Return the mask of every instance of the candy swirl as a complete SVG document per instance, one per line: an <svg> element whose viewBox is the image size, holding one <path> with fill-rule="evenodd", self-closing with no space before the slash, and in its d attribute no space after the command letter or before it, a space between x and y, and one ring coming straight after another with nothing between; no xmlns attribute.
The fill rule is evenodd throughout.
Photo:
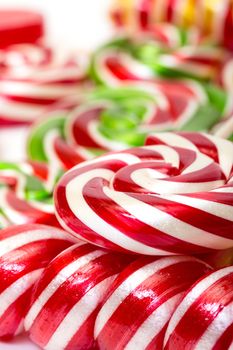
<svg viewBox="0 0 233 350"><path fill-rule="evenodd" d="M90 159L107 151L123 150L129 147L143 145L148 134L152 132L170 130L189 130L202 131L211 129L221 118L224 102L224 97L221 91L210 86L202 87L191 81L161 81L154 83L150 82L144 83L130 82L114 88L106 87L98 88L87 94L79 101L71 100L58 104L34 124L31 129L27 145L28 157L33 160L48 162L53 169L68 169L84 160Z"/></svg>
<svg viewBox="0 0 233 350"><path fill-rule="evenodd" d="M150 79L159 76L173 78L188 78L197 79L201 81L211 81L217 77L225 60L229 55L225 50L220 47L206 43L196 39L198 35L191 35L174 26L161 24L157 26L157 31L162 32L165 38L169 35L171 36L170 41L162 39L156 34L136 37L131 36L127 37L121 37L113 41L108 43L98 50L93 57L93 61L90 68L91 76L100 81L113 82L112 70L119 79L126 79L127 75L131 79Z"/></svg>
<svg viewBox="0 0 233 350"><path fill-rule="evenodd" d="M0 100L1 104L0 119L0 124L19 124L30 123L42 113L48 106L64 97L72 95L77 93L79 85L85 80L85 72L78 64L75 57L70 59L66 58L59 59L55 53L50 49L37 45L21 44L12 46L0 52L0 70L1 74L0 83Z"/></svg>
<svg viewBox="0 0 233 350"><path fill-rule="evenodd" d="M120 250L149 255L162 255L213 252L218 249L226 249L233 246L232 234L233 220L232 168L233 164L233 143L207 134L195 133L183 133L179 134L161 133L148 138L146 146L113 153L81 164L72 169L62 177L55 191L55 205L58 219L62 225L74 235L100 246L116 250Z"/></svg>
<svg viewBox="0 0 233 350"><path fill-rule="evenodd" d="M177 1L169 0L138 0L140 1L132 0L116 0L114 8L112 12L112 17L117 26L124 27L130 31L145 31L152 30L157 22L167 22L176 24L183 28L190 28L197 27L205 36L209 37L216 42L224 44L228 48L233 49L232 31L233 29L233 6L232 1L224 0L209 1L207 0L201 0L197 2L192 0Z"/></svg>
<svg viewBox="0 0 233 350"><path fill-rule="evenodd" d="M56 220L54 216L54 210L52 194L55 179L54 178L53 173L50 173L49 169L45 164L32 162L28 163L21 163L17 164L13 163L1 162L0 167L0 227L5 227L16 224L35 223L45 223L56 224Z"/></svg>

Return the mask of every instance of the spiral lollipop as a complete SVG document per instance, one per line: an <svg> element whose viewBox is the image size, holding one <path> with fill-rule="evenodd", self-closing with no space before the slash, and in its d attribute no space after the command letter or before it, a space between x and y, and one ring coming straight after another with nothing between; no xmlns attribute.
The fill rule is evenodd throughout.
<svg viewBox="0 0 233 350"><path fill-rule="evenodd" d="M54 209L52 197L52 192L55 180L52 173L51 173L46 165L38 163L22 163L16 164L4 162L0 162L0 223L2 227L4 227L16 224L33 223L46 223L57 224L54 215Z"/></svg>
<svg viewBox="0 0 233 350"><path fill-rule="evenodd" d="M229 248L233 246L232 234L233 216L232 174L233 160L233 143L207 134L195 133L162 133L149 137L146 146L113 153L81 164L72 169L62 177L55 191L55 203L57 216L62 226L73 234L97 245L115 250L120 250L149 255L161 255L214 252L216 250Z"/></svg>
<svg viewBox="0 0 233 350"><path fill-rule="evenodd" d="M228 48L233 49L232 31L233 29L233 5L232 1L224 0L209 1L207 0L193 1L187 0L181 1L165 0L167 1L159 0L147 1L141 0L137 1L133 0L116 0L112 15L114 21L118 26L127 28L130 31L144 31L153 30L155 24L159 22L167 22L176 24L183 28L190 28L197 27L202 33L204 35L219 43L223 43Z"/></svg>
<svg viewBox="0 0 233 350"><path fill-rule="evenodd" d="M202 81L209 81L215 79L218 75L224 62L229 55L225 50L217 46L203 42L195 31L190 33L180 29L172 25L160 24L153 33L137 37L131 36L125 37L121 37L107 44L98 50L94 56L91 66L91 75L99 81L113 81L111 74L113 70L119 79L125 79L128 75L128 79L147 79L159 76L173 78L193 78Z"/></svg>
<svg viewBox="0 0 233 350"><path fill-rule="evenodd" d="M77 93L80 83L84 81L85 77L85 72L78 65L76 59L66 59L59 60L51 50L45 47L37 45L22 44L12 46L0 52L0 70L1 74L0 83L0 101L1 105L0 114L0 124L9 124L30 123L42 113L48 106L64 97L72 95Z"/></svg>
<svg viewBox="0 0 233 350"><path fill-rule="evenodd" d="M44 269L53 258L62 251L70 246L74 241L70 235L59 229L43 225L34 225L30 224L11 227L0 231L0 291L0 338L10 338L22 332L24 328L23 325L23 320L27 312L30 305L30 297L34 283L38 280Z"/></svg>
<svg viewBox="0 0 233 350"><path fill-rule="evenodd" d="M27 145L28 155L30 159L49 163L54 172L68 169L84 160L90 159L102 154L107 151L113 151L125 149L129 147L143 145L147 135L152 132L168 130L208 130L219 121L223 110L224 96L212 87L204 89L194 82L170 81L159 81L155 83L136 83L130 82L117 88L104 87L95 89L84 97L82 103L68 102L58 105L33 125L30 132Z"/></svg>

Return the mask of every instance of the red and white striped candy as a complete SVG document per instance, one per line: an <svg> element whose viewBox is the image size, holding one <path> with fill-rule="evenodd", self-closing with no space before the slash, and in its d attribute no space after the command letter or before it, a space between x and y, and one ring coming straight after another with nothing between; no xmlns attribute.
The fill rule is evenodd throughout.
<svg viewBox="0 0 233 350"><path fill-rule="evenodd" d="M6 229L0 230L0 323L0 338L6 338L11 337L19 333L23 330L23 320L29 308L30 295L34 284L40 276L43 270L54 257L62 251L71 245L74 241L70 235L64 231L44 225L21 225Z"/></svg>
<svg viewBox="0 0 233 350"><path fill-rule="evenodd" d="M46 111L46 107L59 100L65 97L76 94L79 84L85 80L85 73L78 65L75 59L66 59L59 60L52 51L42 46L37 46L26 44L21 44L9 48L5 51L0 52L0 65L2 65L0 83L0 101L1 105L0 112L0 123L30 123L41 114Z"/></svg>
<svg viewBox="0 0 233 350"><path fill-rule="evenodd" d="M127 267L117 278L110 288L109 292L97 317L95 325L95 336L100 350L133 350L137 349L144 350L162 350L163 341L168 322L175 309L181 300L184 293L196 280L211 270L209 267L199 260L186 256L181 257L167 257L156 260L148 257L139 259Z"/></svg>
<svg viewBox="0 0 233 350"><path fill-rule="evenodd" d="M214 272L201 279L191 287L174 313L169 323L165 337L164 350L178 350L182 349L193 350L201 350L205 349L218 350L233 349L233 265Z"/></svg>
<svg viewBox="0 0 233 350"><path fill-rule="evenodd" d="M25 327L29 332L31 339L37 344L44 349L51 350L57 349L61 350L66 349L96 349L95 345L93 332L95 319L101 303L107 292L108 288L112 283L119 272L131 262L133 258L129 256L107 252L85 243L80 243L66 250L50 263L35 288L32 297L32 305L25 319Z"/></svg>
<svg viewBox="0 0 233 350"><path fill-rule="evenodd" d="M55 179L54 178L53 169L45 164L37 162L24 162L16 164L6 163L2 162L0 171L0 209L2 216L5 220L0 226L6 227L12 225L35 223L57 225L57 221L54 214L54 204L48 201L49 197L52 198L52 193ZM47 198L28 198L28 179L30 178L39 182L47 192Z"/></svg>
<svg viewBox="0 0 233 350"><path fill-rule="evenodd" d="M232 231L233 227L233 144L228 141L202 133L162 133L149 136L146 146L108 154L93 160L81 163L66 173L60 181L55 191L55 205L58 218L62 226L76 236L103 247L149 255L187 254L212 252L233 247Z"/></svg>

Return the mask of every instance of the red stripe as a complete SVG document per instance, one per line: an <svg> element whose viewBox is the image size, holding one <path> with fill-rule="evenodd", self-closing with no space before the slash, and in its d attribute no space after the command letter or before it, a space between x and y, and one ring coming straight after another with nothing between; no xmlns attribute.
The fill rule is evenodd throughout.
<svg viewBox="0 0 233 350"><path fill-rule="evenodd" d="M28 310L28 300L29 300L32 288L29 288L26 292L21 295L14 303L13 302L1 316L0 314L0 338L4 340L10 340L15 334L22 320L25 316Z"/></svg>
<svg viewBox="0 0 233 350"><path fill-rule="evenodd" d="M62 251L70 246L72 244L69 242L64 240L48 239L43 240L43 237L42 240L24 245L17 249L12 250L11 252L4 255L0 259L0 277L1 275L0 293L2 292L12 284L20 278L21 278L28 273L33 271L44 267L58 254ZM40 259L37 257L40 256Z"/></svg>
<svg viewBox="0 0 233 350"><path fill-rule="evenodd" d="M69 169L85 160L82 156L75 151L72 146L68 145L65 141L60 138L56 138L55 142L54 143L54 148L56 153L63 165L65 169Z"/></svg>
<svg viewBox="0 0 233 350"><path fill-rule="evenodd" d="M59 287L55 291L51 298L47 302L37 317L30 330L30 335L33 340L42 347L46 345L51 337L65 317L76 303L89 291L103 280L118 273L130 262L131 258L119 255L119 257L115 254L107 254L93 260L80 268ZM104 295L96 296L96 297L99 302L103 299ZM65 251L62 255L63 259L66 259L67 255ZM44 275L48 274L48 269ZM50 265L54 268L53 263ZM93 322L91 326L93 330ZM56 265L56 260L53 261ZM52 278L56 276L53 274Z"/></svg>
<svg viewBox="0 0 233 350"><path fill-rule="evenodd" d="M97 144L92 138L89 134L87 126L93 121L99 120L102 112L103 112L104 108L102 107L92 107L94 108L90 108L86 111L81 113L79 112L71 125L72 129L71 128L72 136L74 137L76 144L84 147L95 148L101 148L103 147Z"/></svg>
<svg viewBox="0 0 233 350"><path fill-rule="evenodd" d="M57 274L65 267L79 258L96 250L96 247L89 244L85 244L81 246L75 246L70 249L72 250L67 251L62 254L61 254L54 259L53 263L48 265L45 271L42 275L40 279L40 283L38 284L36 289L33 291L32 300L37 300L39 296ZM64 257L65 254L65 259Z"/></svg>
<svg viewBox="0 0 233 350"><path fill-rule="evenodd" d="M94 339L93 335L94 333L94 326L97 315L99 310L99 306L98 306L89 317L85 320L72 338L67 345L65 349L68 350L77 350L77 345L79 349L82 349L99 350L97 343Z"/></svg>
<svg viewBox="0 0 233 350"><path fill-rule="evenodd" d="M101 349L105 348L112 349L114 348L114 344L118 344L118 347L123 349L148 317L160 306L176 295L187 289L192 283L209 270L203 263L195 261L188 261L186 262L175 263L157 272L153 275L146 279L123 300L104 326L98 337L98 343ZM191 270L195 273L190 274Z"/></svg>
<svg viewBox="0 0 233 350"><path fill-rule="evenodd" d="M167 213L173 217L196 228L200 229L213 234L217 236L232 239L232 233L231 235L233 225L232 221L208 213L190 206L179 203L173 202L171 195L171 200L165 199L159 196L147 195L142 194L130 193L130 196L150 205L162 211ZM191 196L195 199L195 193ZM202 248L207 251L208 251L208 248ZM184 251L184 254L187 254L187 251ZM185 197L189 195L183 195ZM192 246L190 243L190 247Z"/></svg>
<svg viewBox="0 0 233 350"><path fill-rule="evenodd" d="M185 348L187 350L192 350L195 346L201 337L221 311L224 312L223 308L233 301L233 273L229 273L228 275L220 279L208 288L194 301L181 319L167 342L165 349L178 350Z"/></svg>

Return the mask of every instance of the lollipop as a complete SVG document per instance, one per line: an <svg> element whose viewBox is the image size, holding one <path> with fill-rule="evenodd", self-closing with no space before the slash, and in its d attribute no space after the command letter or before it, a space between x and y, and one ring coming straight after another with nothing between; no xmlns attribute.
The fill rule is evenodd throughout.
<svg viewBox="0 0 233 350"><path fill-rule="evenodd" d="M35 162L14 164L13 163L1 162L0 167L0 225L3 227L16 224L33 223L46 223L55 224L54 210L52 196L52 192L55 180L53 174L45 164Z"/></svg>
<svg viewBox="0 0 233 350"><path fill-rule="evenodd" d="M169 323L165 337L164 350L196 349L232 349L233 343L233 269L232 266L214 272L204 277L191 287L180 304L175 311Z"/></svg>
<svg viewBox="0 0 233 350"><path fill-rule="evenodd" d="M112 82L111 72L114 71L118 78L123 79L128 76L134 79L147 79L159 76L173 78L193 78L202 81L207 81L216 79L223 64L229 55L225 50L210 43L205 43L198 37L198 33L190 31L190 33L171 25L161 24L156 26L156 31L152 34L144 36L134 37L135 36L120 37L113 41L108 43L98 50L94 56L91 66L91 75L98 80L103 81Z"/></svg>
<svg viewBox="0 0 233 350"><path fill-rule="evenodd" d="M85 96L82 103L75 107L75 103L71 102L58 105L33 125L30 132L27 145L29 159L48 162L53 169L68 169L84 160L90 159L102 154L107 151L113 151L125 149L129 147L143 145L147 135L152 132L168 130L208 130L219 121L223 110L224 97L220 91L209 86L205 89L193 82L171 81L158 81L154 83L137 83L129 82L125 85L114 88L106 87L98 88Z"/></svg>
<svg viewBox="0 0 233 350"><path fill-rule="evenodd" d="M81 243L70 248L65 251L52 261L41 277L33 291L32 296L32 304L25 320L25 327L29 332L31 339L42 348L47 349L96 349L93 332L95 319L101 303L108 289L118 274L134 259L130 256L112 253L97 248L88 244Z"/></svg>
<svg viewBox="0 0 233 350"><path fill-rule="evenodd" d="M48 106L64 97L78 93L79 84L85 80L85 72L77 63L76 59L68 59L64 58L59 60L51 50L44 46L25 44L21 44L8 47L7 49L0 51L0 71L1 75L0 82L0 101L1 105L0 112L0 124L15 124L30 123L44 111Z"/></svg>
<svg viewBox="0 0 233 350"><path fill-rule="evenodd" d="M29 306L30 295L34 284L38 279L46 266L55 256L72 244L73 240L71 236L65 232L61 230L47 226L41 225L24 225L16 226L0 231L0 278L1 282L0 287L0 338L9 338L23 331L23 320L28 310Z"/></svg>
<svg viewBox="0 0 233 350"><path fill-rule="evenodd" d="M113 153L79 164L64 175L60 181L55 191L55 204L57 216L62 226L73 234L97 245L115 250L128 251L141 254L154 255L187 254L211 252L232 247L233 209L232 178L233 156L233 144L228 141L202 133L158 133L148 138L146 146Z"/></svg>
<svg viewBox="0 0 233 350"><path fill-rule="evenodd" d="M154 25L159 22L168 22L176 24L184 28L190 28L197 27L202 33L204 35L213 39L214 41L222 43L232 50L233 48L232 32L233 28L233 5L232 1L226 0L218 0L214 1L202 0L198 1L188 0L181 1L165 0L141 0L137 1L133 0L117 0L112 15L114 20L117 25L121 27L125 27L130 31L134 30L143 31L153 30Z"/></svg>
<svg viewBox="0 0 233 350"><path fill-rule="evenodd" d="M108 350L113 349L118 350L145 349L150 350L154 349L159 350L163 350L163 341L168 322L180 301L185 291L199 278L211 270L210 268L202 262L196 259L184 256L185 257L168 257L156 260L148 257L139 259L128 266L116 279L110 287L106 298L96 320L95 327L95 335L100 350Z"/></svg>

